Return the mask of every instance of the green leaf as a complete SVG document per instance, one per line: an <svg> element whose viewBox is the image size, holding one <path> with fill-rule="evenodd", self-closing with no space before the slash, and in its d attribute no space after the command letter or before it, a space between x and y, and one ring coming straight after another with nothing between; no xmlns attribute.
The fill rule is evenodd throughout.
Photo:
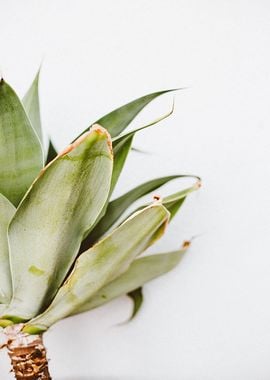
<svg viewBox="0 0 270 380"><path fill-rule="evenodd" d="M138 287L137 289L130 291L132 292L127 293L128 297L130 297L133 303L133 310L131 315L129 319L129 321L133 319L136 316L140 309L142 305L143 301L143 291L142 287Z"/></svg>
<svg viewBox="0 0 270 380"><path fill-rule="evenodd" d="M187 196L194 191L198 190L201 186L201 180L198 176L197 179L196 183L192 186L180 191L166 197L162 200L162 204L167 208L171 215L171 220L172 220L184 202Z"/></svg>
<svg viewBox="0 0 270 380"><path fill-rule="evenodd" d="M43 154L41 145L37 136L27 116L20 100L11 87L1 78L0 85L0 176L0 192L16 206L19 203L29 187L43 166Z"/></svg>
<svg viewBox="0 0 270 380"><path fill-rule="evenodd" d="M114 158L114 166L113 170L111 186L110 195L111 195L118 181L120 175L122 171L133 142L134 135L130 135L132 136L128 136L117 143L113 144Z"/></svg>
<svg viewBox="0 0 270 380"><path fill-rule="evenodd" d="M97 121L95 123L99 124L108 130L112 137L119 135L122 131L128 127L128 126L135 118L139 113L145 107L152 101L158 97L164 94L178 90L176 89L170 89L149 94L134 100L118 108L106 115L101 118Z"/></svg>
<svg viewBox="0 0 270 380"><path fill-rule="evenodd" d="M9 238L13 287L13 299L3 318L27 320L33 317L49 304L68 272L76 257L83 235L91 229L103 206L109 193L112 168L112 156L109 136L103 128L95 127L70 146L45 168L42 174L35 182L19 207L9 227Z"/></svg>
<svg viewBox="0 0 270 380"><path fill-rule="evenodd" d="M136 260L130 265L129 269L120 276L100 289L94 296L90 298L72 314L77 314L94 309L114 299L134 291L142 286L146 283L170 271L179 263L187 249L182 247L181 249L173 252L157 254L143 257Z"/></svg>
<svg viewBox="0 0 270 380"><path fill-rule="evenodd" d="M145 125L141 127L139 127L133 130L116 136L117 137L112 138L113 144L113 146L117 146L115 145L121 143L122 140L127 138L128 137L133 136L138 132L148 128L159 123L160 122L171 116L174 111L174 102L170 111L164 115Z"/></svg>
<svg viewBox="0 0 270 380"><path fill-rule="evenodd" d="M170 112L146 125L142 127L127 133L114 139L113 145L114 157L114 165L111 184L111 187L108 199L104 207L97 220L94 228L88 236L84 240L81 245L80 253L91 246L102 234L100 230L99 222L103 219L104 221L108 204L109 204L109 198L113 191L116 185L126 160L128 154L130 150L134 136L136 132L154 125L158 123L171 115L173 111L173 106Z"/></svg>
<svg viewBox="0 0 270 380"><path fill-rule="evenodd" d="M54 323L63 318L75 312L81 306L101 288L127 270L132 261L142 252L159 238L163 233L168 222L169 214L167 210L160 204L154 204L135 214L111 234L84 253L77 260L74 268L71 274L59 291L49 308L41 315L29 322L30 326L45 330Z"/></svg>
<svg viewBox="0 0 270 380"><path fill-rule="evenodd" d="M95 229L99 222L105 214L107 209L108 201L118 179L124 165L132 143L133 137L134 136L130 136L126 138L128 139L123 139L120 143L115 146L113 150L114 156L114 162L112 175L110 191L106 202L94 226L92 231L87 235L81 244L80 250L79 255L86 250L92 245L95 240L92 237L92 233L95 234Z"/></svg>
<svg viewBox="0 0 270 380"><path fill-rule="evenodd" d="M40 113L39 92L39 81L40 69L39 69L30 87L25 95L22 100L24 107L33 127L35 130L38 136L41 143L43 142L42 131Z"/></svg>
<svg viewBox="0 0 270 380"><path fill-rule="evenodd" d="M48 153L47 152L46 164L49 164L57 155L58 154L50 138L49 142Z"/></svg>
<svg viewBox="0 0 270 380"><path fill-rule="evenodd" d="M10 301L12 294L12 284L11 279L9 257L8 236L7 234L8 230L8 226L16 210L16 208L0 193L0 303L7 303Z"/></svg>
<svg viewBox="0 0 270 380"><path fill-rule="evenodd" d="M138 186L126 193L120 197L114 200L109 203L105 214L103 217L95 227L91 233L91 235L87 241L88 245L89 246L93 244L111 228L118 220L127 209L136 201L140 198L153 191L160 187L168 182L177 178L190 177L185 175L173 175L155 179L144 183Z"/></svg>

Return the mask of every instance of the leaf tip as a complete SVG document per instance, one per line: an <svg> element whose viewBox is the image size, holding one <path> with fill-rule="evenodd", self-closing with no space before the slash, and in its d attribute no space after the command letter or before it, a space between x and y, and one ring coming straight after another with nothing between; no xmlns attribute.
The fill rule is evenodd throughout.
<svg viewBox="0 0 270 380"><path fill-rule="evenodd" d="M98 124L93 124L91 128L90 127L90 132L94 131L98 133L99 134L106 135L108 147L110 147L109 148L112 155L113 150L112 143L112 139L110 134L107 129Z"/></svg>

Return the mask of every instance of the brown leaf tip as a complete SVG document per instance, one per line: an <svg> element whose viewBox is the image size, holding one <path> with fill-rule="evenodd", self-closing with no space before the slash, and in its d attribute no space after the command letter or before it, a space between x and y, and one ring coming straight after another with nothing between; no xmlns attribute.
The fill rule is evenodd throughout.
<svg viewBox="0 0 270 380"><path fill-rule="evenodd" d="M195 186L196 189L200 189L202 185L202 182L200 178L196 183Z"/></svg>
<svg viewBox="0 0 270 380"><path fill-rule="evenodd" d="M98 124L94 124L90 129L90 131L94 131L100 134L105 134L107 138L107 142L110 150L112 154L112 140L110 135L107 129L106 129L100 125Z"/></svg>
<svg viewBox="0 0 270 380"><path fill-rule="evenodd" d="M182 244L182 248L185 249L189 248L191 245L191 240L185 240Z"/></svg>
<svg viewBox="0 0 270 380"><path fill-rule="evenodd" d="M153 197L153 200L157 202L162 200L161 196L157 194L156 193Z"/></svg>

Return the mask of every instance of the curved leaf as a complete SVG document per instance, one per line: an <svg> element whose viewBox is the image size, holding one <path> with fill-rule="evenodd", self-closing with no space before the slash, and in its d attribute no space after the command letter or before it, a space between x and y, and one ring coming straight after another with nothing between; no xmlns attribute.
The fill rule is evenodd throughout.
<svg viewBox="0 0 270 380"><path fill-rule="evenodd" d="M134 136L136 133L140 131L148 128L159 123L160 122L171 116L174 111L174 102L170 111L164 115L145 125L141 127L139 127L135 129L130 131L123 134L121 134L113 138L112 137L113 146L117 146L115 145L121 143L121 142L124 138L125 139L130 136Z"/></svg>
<svg viewBox="0 0 270 380"><path fill-rule="evenodd" d="M30 332L38 329L45 330L55 322L73 313L101 288L106 284L126 271L135 257L156 241L164 231L168 221L169 215L168 211L160 204L155 204L135 214L111 234L79 257L71 274L60 289L52 303L44 313L31 321L24 331ZM141 227L143 223L144 228Z"/></svg>
<svg viewBox="0 0 270 380"><path fill-rule="evenodd" d="M90 298L80 307L73 313L73 315L94 309L118 297L134 291L142 286L146 283L172 270L180 261L186 251L186 247L179 250L167 253L156 254L140 258L136 260L130 265L129 269L120 276L100 289L94 296Z"/></svg>
<svg viewBox="0 0 270 380"><path fill-rule="evenodd" d="M136 316L140 309L143 303L143 289L140 285L140 287L127 293L127 296L130 297L133 303L133 310L131 315L129 319L129 321L133 319Z"/></svg>
<svg viewBox="0 0 270 380"><path fill-rule="evenodd" d="M30 87L25 95L22 100L24 107L33 127L35 130L38 136L41 143L43 142L42 131L40 113L39 92L39 79L40 69L39 69Z"/></svg>
<svg viewBox="0 0 270 380"><path fill-rule="evenodd" d="M149 193L153 191L172 180L179 178L190 177L186 175L173 175L155 179L144 183L136 187L118 198L114 200L109 203L105 214L103 217L95 227L91 233L91 235L87 241L90 246L94 243L110 229L117 221L128 208L136 201L140 198Z"/></svg>
<svg viewBox="0 0 270 380"><path fill-rule="evenodd" d="M12 286L10 270L9 254L8 239L8 226L16 210L16 208L0 193L0 303L7 303L10 301L12 294Z"/></svg>
<svg viewBox="0 0 270 380"><path fill-rule="evenodd" d="M41 145L37 136L26 114L23 106L18 97L11 87L1 78L0 85L0 176L0 192L16 206L20 201L27 190L43 166L43 154Z"/></svg>
<svg viewBox="0 0 270 380"><path fill-rule="evenodd" d="M171 115L173 111L173 106L170 112L148 124L142 127L132 131L115 139L113 143L114 161L114 165L111 184L111 188L107 202L104 207L97 220L94 228L81 244L80 253L82 252L95 242L101 235L99 222L103 219L104 221L107 210L107 207L109 203L109 198L113 191L116 185L126 160L128 154L131 148L132 143L135 133L140 130L147 128L154 125L163 120Z"/></svg>
<svg viewBox="0 0 270 380"><path fill-rule="evenodd" d="M108 130L112 137L119 135L135 118L139 113L145 107L152 101L156 98L164 94L178 90L176 89L168 89L170 90L165 90L149 94L142 97L136 99L118 108L106 115L101 118L97 121L95 123L99 124Z"/></svg>
<svg viewBox="0 0 270 380"><path fill-rule="evenodd" d="M14 320L27 320L36 315L51 301L65 277L77 254L83 235L91 229L105 202L109 193L112 167L112 156L109 136L103 128L95 127L70 146L45 168L42 174L35 182L19 207L9 227L9 238L13 287L13 298L3 318Z"/></svg>

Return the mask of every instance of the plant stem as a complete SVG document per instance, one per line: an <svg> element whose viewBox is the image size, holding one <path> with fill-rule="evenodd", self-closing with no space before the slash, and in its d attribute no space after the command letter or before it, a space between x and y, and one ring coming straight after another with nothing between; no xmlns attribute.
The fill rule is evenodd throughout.
<svg viewBox="0 0 270 380"><path fill-rule="evenodd" d="M42 335L31 335L21 332L22 325L13 325L5 328L5 334L7 338L6 348L7 347L9 356L11 360L12 369L17 380L51 380L48 368L48 361L46 355L46 350L43 343Z"/></svg>

